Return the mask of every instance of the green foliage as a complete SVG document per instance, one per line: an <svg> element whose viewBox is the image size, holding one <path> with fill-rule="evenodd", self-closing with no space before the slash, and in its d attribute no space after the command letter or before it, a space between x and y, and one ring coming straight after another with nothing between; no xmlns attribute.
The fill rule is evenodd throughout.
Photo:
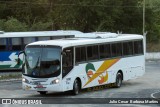
<svg viewBox="0 0 160 107"><path fill-rule="evenodd" d="M148 23L146 25L146 29L148 32L147 41L150 42L158 43L160 40L160 17L159 19L160 15L160 11L159 7L160 5L160 1L158 0L146 0L146 4L147 8L146 11L147 15L146 13L147 21Z"/></svg>
<svg viewBox="0 0 160 107"><path fill-rule="evenodd" d="M4 29L4 21L6 20L0 20L0 31L3 31Z"/></svg>
<svg viewBox="0 0 160 107"><path fill-rule="evenodd" d="M26 31L27 25L26 24L21 22L16 19L11 17L12 18L10 18L4 23L4 27L5 31L12 31L16 32L21 31Z"/></svg>
<svg viewBox="0 0 160 107"><path fill-rule="evenodd" d="M9 31L29 31L52 30L79 30L84 32L107 31L114 32L121 31L124 33L133 33L142 34L143 20L142 13L143 15L143 0L10 0L4 1L4 0L0 2L0 30ZM148 32L147 39L150 42L154 42L160 40L160 10L159 8L160 4L160 0L146 0L146 25L145 27Z"/></svg>
<svg viewBox="0 0 160 107"><path fill-rule="evenodd" d="M33 31L37 31L50 30L48 28L52 26L52 23L48 22L45 23L41 22L36 22L38 23L35 23L31 26L30 30Z"/></svg>

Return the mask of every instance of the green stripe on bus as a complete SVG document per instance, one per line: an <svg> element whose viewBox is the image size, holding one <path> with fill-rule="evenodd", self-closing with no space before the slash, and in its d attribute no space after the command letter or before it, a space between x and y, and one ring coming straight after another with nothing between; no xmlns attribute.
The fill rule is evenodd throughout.
<svg viewBox="0 0 160 107"><path fill-rule="evenodd" d="M11 65L0 65L0 69L3 69L10 68Z"/></svg>

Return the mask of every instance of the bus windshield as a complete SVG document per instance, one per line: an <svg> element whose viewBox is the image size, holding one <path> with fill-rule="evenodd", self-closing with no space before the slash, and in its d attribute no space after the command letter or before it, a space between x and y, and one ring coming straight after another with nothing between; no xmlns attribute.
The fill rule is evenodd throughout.
<svg viewBox="0 0 160 107"><path fill-rule="evenodd" d="M57 47L53 47L47 46L44 47L40 46L30 46L25 49L25 57L24 70L23 74L31 77L39 78L43 78L43 77L45 78L58 76L60 73L60 65L61 49Z"/></svg>

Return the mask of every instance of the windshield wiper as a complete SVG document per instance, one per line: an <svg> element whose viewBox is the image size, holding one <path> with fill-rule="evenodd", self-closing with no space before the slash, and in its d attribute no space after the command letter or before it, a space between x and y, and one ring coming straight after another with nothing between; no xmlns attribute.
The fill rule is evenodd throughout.
<svg viewBox="0 0 160 107"><path fill-rule="evenodd" d="M35 66L33 69L39 68L38 67L40 56L39 56Z"/></svg>

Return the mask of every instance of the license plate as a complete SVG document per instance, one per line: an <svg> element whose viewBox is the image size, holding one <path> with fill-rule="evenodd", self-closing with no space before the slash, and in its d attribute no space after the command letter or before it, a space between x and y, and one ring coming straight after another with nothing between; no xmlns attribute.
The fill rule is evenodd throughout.
<svg viewBox="0 0 160 107"><path fill-rule="evenodd" d="M42 85L37 85L36 88L46 88Z"/></svg>

